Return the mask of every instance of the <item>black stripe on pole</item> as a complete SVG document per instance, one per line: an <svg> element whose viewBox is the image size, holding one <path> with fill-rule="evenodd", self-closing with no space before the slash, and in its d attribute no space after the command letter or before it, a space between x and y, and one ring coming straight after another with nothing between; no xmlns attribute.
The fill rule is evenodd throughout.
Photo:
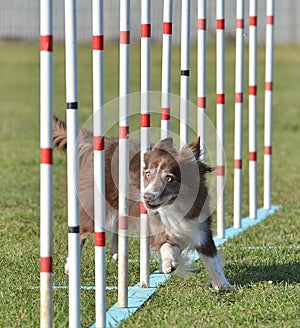
<svg viewBox="0 0 300 328"><path fill-rule="evenodd" d="M79 233L80 231L80 227L78 226L74 226L72 227L68 227L68 232L71 233Z"/></svg>
<svg viewBox="0 0 300 328"><path fill-rule="evenodd" d="M77 110L78 108L78 102L67 102L67 109L73 109Z"/></svg>
<svg viewBox="0 0 300 328"><path fill-rule="evenodd" d="M181 70L181 76L189 76L190 74L190 70Z"/></svg>

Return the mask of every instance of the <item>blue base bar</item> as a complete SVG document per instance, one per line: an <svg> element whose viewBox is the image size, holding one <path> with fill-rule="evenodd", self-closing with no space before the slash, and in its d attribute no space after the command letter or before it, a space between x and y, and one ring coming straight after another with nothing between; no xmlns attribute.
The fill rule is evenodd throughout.
<svg viewBox="0 0 300 328"><path fill-rule="evenodd" d="M236 229L232 227L226 229L225 234L225 240L232 238L239 234L243 232L247 229L259 223L263 220L268 216L273 214L280 209L280 206L275 206L275 205L270 208L272 209L267 210L263 208L258 209L257 214L257 218L255 219L251 219L248 217L242 219L242 226L240 229ZM224 241L222 240L224 239L214 238L216 245L217 246L221 245Z"/></svg>
<svg viewBox="0 0 300 328"><path fill-rule="evenodd" d="M106 327L117 327L118 324L128 318L138 310L154 293L160 284L167 280L171 275L166 275L162 273L159 273L159 271L154 271L150 276L150 288L141 288L139 283L134 286L128 290L128 308L118 308L118 303L114 304L107 313L106 322ZM96 327L94 324L92 327Z"/></svg>
<svg viewBox="0 0 300 328"><path fill-rule="evenodd" d="M156 271L150 275L150 288L141 288L139 283L134 286L128 290L128 308L119 308L117 303L112 306L108 311L106 315L106 327L117 327L119 323L127 319L139 309L154 293L158 287L160 285L172 276L170 275L166 275L157 271ZM273 214L280 209L280 206L273 205L268 211L263 208L258 209L257 219L251 219L248 217L242 219L242 226L239 230L232 227L226 229L225 234L225 238L221 239L216 237L214 239L217 248L229 239L234 237L240 234L249 228L259 223L267 217ZM193 252L189 256L191 261L199 260L199 256L197 252ZM96 328L95 324L90 327L92 328Z"/></svg>
<svg viewBox="0 0 300 328"><path fill-rule="evenodd" d="M268 210L267 210L263 208L258 209L257 212L257 218L255 219L251 219L248 217L242 219L241 224L241 228L237 229L233 227L227 228L225 231L225 238L223 239L216 237L214 237L214 241L217 247L221 246L221 245L229 239L230 239L240 234L249 228L259 223L267 217L273 214L281 208L282 207L274 205ZM189 254L190 261L195 261L199 259L199 256L197 252L191 252L193 253Z"/></svg>

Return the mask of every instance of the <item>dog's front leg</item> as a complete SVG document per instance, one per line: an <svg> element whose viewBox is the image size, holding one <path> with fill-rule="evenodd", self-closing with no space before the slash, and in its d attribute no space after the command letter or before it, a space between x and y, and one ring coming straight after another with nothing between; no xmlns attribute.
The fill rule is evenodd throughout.
<svg viewBox="0 0 300 328"><path fill-rule="evenodd" d="M167 274L172 272L177 269L178 261L179 257L181 253L181 251L178 246L170 244L171 243L164 243L160 248L160 253L162 264L162 269L163 273Z"/></svg>
<svg viewBox="0 0 300 328"><path fill-rule="evenodd" d="M204 253L199 252L201 257L203 260L206 268L212 280L211 284L214 289L218 291L221 290L229 291L234 289L234 286L231 285L226 278L223 271L222 261L219 252L217 251L213 256L207 255L202 254Z"/></svg>

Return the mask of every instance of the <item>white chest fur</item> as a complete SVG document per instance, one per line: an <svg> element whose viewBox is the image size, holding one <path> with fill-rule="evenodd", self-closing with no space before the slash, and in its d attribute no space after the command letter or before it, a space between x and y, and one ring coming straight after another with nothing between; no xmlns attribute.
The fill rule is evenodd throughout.
<svg viewBox="0 0 300 328"><path fill-rule="evenodd" d="M201 221L196 218L194 219L188 219L184 217L184 215L180 209L173 206L167 206L159 210L162 223L165 227L167 233L171 238L173 237L180 242L180 248L183 250L188 249L192 249L199 246L205 242L205 233L201 229Z"/></svg>

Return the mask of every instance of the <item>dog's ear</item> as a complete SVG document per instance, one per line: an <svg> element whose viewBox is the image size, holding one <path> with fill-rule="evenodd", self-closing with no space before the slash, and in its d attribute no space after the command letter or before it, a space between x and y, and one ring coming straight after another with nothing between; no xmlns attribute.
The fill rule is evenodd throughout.
<svg viewBox="0 0 300 328"><path fill-rule="evenodd" d="M195 158L198 163L199 171L201 176L206 174L207 173L214 171L214 168L211 167L204 163L200 160L201 153L200 144L200 137L198 136L194 141L189 144L184 146L181 150L179 155L179 159L181 159L184 161L193 161L195 160Z"/></svg>
<svg viewBox="0 0 300 328"><path fill-rule="evenodd" d="M144 155L144 169L147 169L149 165L149 162L150 156L149 152L145 152Z"/></svg>
<svg viewBox="0 0 300 328"><path fill-rule="evenodd" d="M200 136L198 136L194 141L187 145L182 149L184 152L184 149L188 149L192 152L196 159L197 160L199 160L201 154L200 145Z"/></svg>
<svg viewBox="0 0 300 328"><path fill-rule="evenodd" d="M172 152L174 150L173 143L173 138L171 137L169 137L162 140L155 144L152 148L154 150L163 150L168 152Z"/></svg>

